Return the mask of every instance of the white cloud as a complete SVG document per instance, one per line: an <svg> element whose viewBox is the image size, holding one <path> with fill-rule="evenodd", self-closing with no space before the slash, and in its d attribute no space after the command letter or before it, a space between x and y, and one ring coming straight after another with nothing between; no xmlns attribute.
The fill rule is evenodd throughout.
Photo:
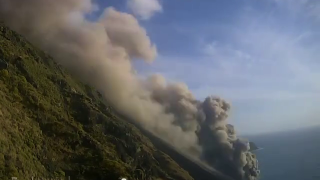
<svg viewBox="0 0 320 180"><path fill-rule="evenodd" d="M316 19L320 20L320 1L318 0L271 0L273 1L278 5L286 8L293 13L298 13L303 15L303 16L316 18Z"/></svg>
<svg viewBox="0 0 320 180"><path fill-rule="evenodd" d="M128 0L127 3L128 8L137 16L143 20L147 20L151 18L155 13L162 12L162 6L158 0Z"/></svg>

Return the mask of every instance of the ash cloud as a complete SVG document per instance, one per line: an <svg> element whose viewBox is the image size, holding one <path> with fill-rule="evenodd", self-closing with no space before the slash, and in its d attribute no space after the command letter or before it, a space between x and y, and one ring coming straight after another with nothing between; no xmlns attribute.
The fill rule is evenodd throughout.
<svg viewBox="0 0 320 180"><path fill-rule="evenodd" d="M84 17L98 8L89 0L0 0L0 19L13 29L24 35L27 39L45 50L59 62L84 81L98 89L103 94L104 98L122 114L131 118L140 125L180 150L186 152L238 180L256 180L259 174L257 162L255 156L251 153L247 142L238 138L233 126L226 123L230 106L227 102L218 97L209 96L204 101L200 101L195 98L184 83L169 83L160 75L154 75L146 79L141 79L136 76L131 63L131 59L141 59L148 63L152 62L157 55L156 47L150 40L146 32L132 15L118 11L113 8L106 8L101 16L96 22L89 21Z"/></svg>

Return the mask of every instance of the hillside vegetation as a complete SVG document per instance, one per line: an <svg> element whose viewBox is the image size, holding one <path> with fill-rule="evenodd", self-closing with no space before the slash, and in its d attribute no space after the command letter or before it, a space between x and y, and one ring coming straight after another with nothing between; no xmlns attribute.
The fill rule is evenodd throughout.
<svg viewBox="0 0 320 180"><path fill-rule="evenodd" d="M33 176L42 177L60 177L69 176L73 179L86 180L109 179L107 180L117 179L124 176L131 180L158 179L192 180L191 176L174 162L170 157L154 148L151 142L134 126L116 116L112 108L103 103L102 96L92 88L77 81L45 53L33 46L22 37L0 23L0 179L8 179L15 175L20 179L28 179Z"/></svg>

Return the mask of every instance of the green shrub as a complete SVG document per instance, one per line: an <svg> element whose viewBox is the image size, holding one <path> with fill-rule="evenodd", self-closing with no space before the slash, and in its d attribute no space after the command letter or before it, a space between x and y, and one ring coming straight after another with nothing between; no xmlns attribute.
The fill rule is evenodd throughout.
<svg viewBox="0 0 320 180"><path fill-rule="evenodd" d="M26 84L27 82L26 78L23 76L19 76L19 81L20 79L19 83Z"/></svg>
<svg viewBox="0 0 320 180"><path fill-rule="evenodd" d="M55 176L58 177L65 177L65 172L61 170L58 170L54 172Z"/></svg>
<svg viewBox="0 0 320 180"><path fill-rule="evenodd" d="M0 77L2 77L4 79L9 77L9 73L8 70L4 69L2 70L0 70Z"/></svg>
<svg viewBox="0 0 320 180"><path fill-rule="evenodd" d="M7 166L6 172L7 170L7 175L10 177L15 177L19 175L19 173L15 166L12 164L10 164L8 168Z"/></svg>

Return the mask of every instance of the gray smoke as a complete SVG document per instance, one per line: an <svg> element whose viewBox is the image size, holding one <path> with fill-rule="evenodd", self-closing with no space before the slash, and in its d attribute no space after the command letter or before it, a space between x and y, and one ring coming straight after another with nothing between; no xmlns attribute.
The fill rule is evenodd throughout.
<svg viewBox="0 0 320 180"><path fill-rule="evenodd" d="M227 123L227 114L230 108L229 104L220 98L208 96L203 102L196 99L184 83L169 83L160 75L155 75L145 79L140 79L136 76L130 59L141 59L149 63L153 61L157 55L157 50L148 37L146 32L132 15L116 11L114 8L106 8L97 22L87 21L86 16L98 8L89 0L0 0L0 17L6 24L26 37L30 41L44 49L60 63L86 82L98 89L109 103L124 115L128 116L148 130L180 150L189 153L210 165L237 179L250 180L256 180L259 173L255 156L250 152L247 141L238 139L233 126Z"/></svg>

